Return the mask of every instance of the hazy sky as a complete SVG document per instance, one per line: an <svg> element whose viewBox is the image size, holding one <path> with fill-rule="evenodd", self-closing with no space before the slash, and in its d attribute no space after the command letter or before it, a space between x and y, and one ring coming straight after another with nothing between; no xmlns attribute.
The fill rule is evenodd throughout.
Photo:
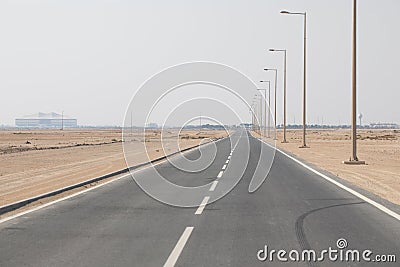
<svg viewBox="0 0 400 267"><path fill-rule="evenodd" d="M13 125L15 117L36 112L63 112L77 118L80 125L122 125L125 111L134 92L152 75L172 65L193 61L213 61L231 66L244 73L257 83L261 79L273 79L273 73L265 73L262 69L266 67L277 67L282 70L283 55L266 52L268 48L286 48L288 52L288 123L300 123L302 83L302 16L279 15L279 10L308 11L308 123L324 122L329 124L350 123L351 97L351 44L352 0L317 0L203 1L124 1L42 0L10 1L2 0L0 4L0 85L1 94L0 124ZM399 102L400 94L398 78L400 67L400 15L400 0L365 0L359 1L359 72L359 88L358 109L364 116L364 122L400 122ZM282 71L278 81L278 102L282 102ZM278 106L278 124L282 121L282 107Z"/></svg>

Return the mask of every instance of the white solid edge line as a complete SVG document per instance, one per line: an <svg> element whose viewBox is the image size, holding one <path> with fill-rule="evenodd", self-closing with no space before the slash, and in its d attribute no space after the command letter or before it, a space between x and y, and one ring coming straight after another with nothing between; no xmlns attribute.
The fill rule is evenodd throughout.
<svg viewBox="0 0 400 267"><path fill-rule="evenodd" d="M90 191L101 187L113 182L114 182L132 175L132 174L143 171L151 167L157 166L166 162L167 160L168 159L164 159L159 162L152 164L154 163L148 163L148 165L146 165L125 175L97 185L91 187L75 193L53 201L44 204L10 216L2 219L0 219L0 224L13 219L24 215L41 209L46 207L57 203L74 197L76 196ZM199 147L197 146L186 151L179 153L180 151L174 155L168 156L172 158L179 156L179 155L189 153L192 149L196 149ZM224 138L216 140L212 142L204 144L205 146L209 145L214 142L218 142L229 137L229 136Z"/></svg>
<svg viewBox="0 0 400 267"><path fill-rule="evenodd" d="M227 164L223 165L222 170L225 170L227 165L225 165Z"/></svg>
<svg viewBox="0 0 400 267"><path fill-rule="evenodd" d="M213 182L209 190L210 191L214 191L218 183L218 181L213 181Z"/></svg>
<svg viewBox="0 0 400 267"><path fill-rule="evenodd" d="M217 177L217 178L221 178L223 174L223 171L220 171Z"/></svg>
<svg viewBox="0 0 400 267"><path fill-rule="evenodd" d="M228 164L229 162L229 160L225 160L227 161L224 163Z"/></svg>
<svg viewBox="0 0 400 267"><path fill-rule="evenodd" d="M208 201L210 197L208 196L204 197L204 198L197 210L196 209L195 215L201 215L204 209L207 204Z"/></svg>
<svg viewBox="0 0 400 267"><path fill-rule="evenodd" d="M341 188L359 198L363 200L372 205L378 209L391 216L400 221L400 215L384 206L354 190L329 177L323 174L302 162L279 149L271 146L271 145L260 139L259 140L261 141L272 148L274 148L278 151L284 155L310 171L316 174L330 182L335 185Z"/></svg>
<svg viewBox="0 0 400 267"><path fill-rule="evenodd" d="M192 232L194 228L195 227L186 227L183 233L172 251L167 260L163 266L166 267L171 267L175 266L176 262L180 255Z"/></svg>

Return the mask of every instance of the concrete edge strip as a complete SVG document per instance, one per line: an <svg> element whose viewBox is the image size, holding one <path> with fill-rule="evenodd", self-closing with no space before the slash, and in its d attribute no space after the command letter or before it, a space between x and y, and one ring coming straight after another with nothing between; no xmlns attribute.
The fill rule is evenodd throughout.
<svg viewBox="0 0 400 267"><path fill-rule="evenodd" d="M304 163L288 154L278 148L272 146L259 138L255 137L256 138L262 142L270 147L275 149L287 157L313 173L318 175L328 181L342 189L359 198L370 204L376 208L396 219L400 221L400 215L381 204L371 199L352 189L348 187L320 172L316 170Z"/></svg>
<svg viewBox="0 0 400 267"><path fill-rule="evenodd" d="M0 215L16 210L36 201L46 198L58 195L65 192L99 181L131 171L136 170L142 167L151 167L147 165L154 163L162 163L166 158L177 155L183 152L188 152L201 146L204 146L214 142L218 142L230 137L230 134L229 136L212 141L180 150L170 154L155 159L147 162L141 163L137 165L126 168L113 172L97 177L78 183L65 187L52 191L30 198L26 199L6 205L0 207ZM87 189L45 204L39 206L24 212L13 215L0 220L0 223L7 221L20 216L27 213L43 208L74 196L87 192L91 190L126 177L126 175L101 184L97 185Z"/></svg>

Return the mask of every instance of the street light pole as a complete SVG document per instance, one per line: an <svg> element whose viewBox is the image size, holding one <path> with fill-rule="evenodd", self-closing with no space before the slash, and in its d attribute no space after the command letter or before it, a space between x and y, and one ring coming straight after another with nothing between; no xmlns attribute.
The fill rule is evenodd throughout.
<svg viewBox="0 0 400 267"><path fill-rule="evenodd" d="M260 107L258 107L257 102L258 98L258 94L255 94L253 98L253 101L255 104L254 103L255 107L255 118L257 125L256 130L258 127L258 132L261 136L261 127L260 125L262 121L261 121L260 120L260 111L262 111ZM262 117L261 119L262 120Z"/></svg>
<svg viewBox="0 0 400 267"><path fill-rule="evenodd" d="M254 99L251 106L252 122L252 130L255 131L255 108Z"/></svg>
<svg viewBox="0 0 400 267"><path fill-rule="evenodd" d="M260 133L259 133L262 138L263 136L262 132L263 133L262 129L264 125L265 128L265 123L263 126L263 116L262 105L263 107L262 102L262 95L260 95L260 125L261 125L260 129Z"/></svg>
<svg viewBox="0 0 400 267"><path fill-rule="evenodd" d="M353 33L352 56L352 156L349 161L345 161L342 163L349 164L365 164L365 161L360 161L357 156L357 98L357 42L357 4L356 0L353 0Z"/></svg>
<svg viewBox="0 0 400 267"><path fill-rule="evenodd" d="M61 130L65 129L64 128L64 122L62 121L64 121L63 117L64 117L63 113L64 115L64 111L62 111L62 115L61 124Z"/></svg>
<svg viewBox="0 0 400 267"><path fill-rule="evenodd" d="M270 109L270 103L271 105L270 100L271 100L270 93L270 81L262 81L264 80L260 81L260 83L268 83L268 136L266 137L270 138L270 116L271 118L270 114L271 110ZM265 114L267 117L266 111Z"/></svg>
<svg viewBox="0 0 400 267"><path fill-rule="evenodd" d="M277 117L277 69L263 69L266 71L274 71L275 73L274 91L274 123L275 129L274 140L278 139L277 138L276 135Z"/></svg>
<svg viewBox="0 0 400 267"><path fill-rule="evenodd" d="M283 126L283 139L282 143L287 143L286 136L286 109L287 111L286 104L286 83L287 57L287 50L285 49L269 49L270 52L284 52L284 98L284 107Z"/></svg>
<svg viewBox="0 0 400 267"><path fill-rule="evenodd" d="M264 91L264 136L266 136L266 123L267 111L266 113L267 107L267 100L266 89L256 89L260 91Z"/></svg>
<svg viewBox="0 0 400 267"><path fill-rule="evenodd" d="M283 14L294 15L302 15L304 18L304 32L303 40L304 38L303 45L303 142L302 146L299 147L301 148L308 148L307 144L306 143L306 50L307 52L306 46L307 26L307 16L306 12L302 13L300 12L296 12L282 11L279 13Z"/></svg>

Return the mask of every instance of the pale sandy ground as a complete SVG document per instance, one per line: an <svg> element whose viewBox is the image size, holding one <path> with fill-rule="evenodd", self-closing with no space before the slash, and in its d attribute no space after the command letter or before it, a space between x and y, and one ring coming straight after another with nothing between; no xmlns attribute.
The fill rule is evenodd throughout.
<svg viewBox="0 0 400 267"><path fill-rule="evenodd" d="M287 139L290 143L281 143L283 132L279 130L277 134L278 138L276 145L281 148L321 168L326 170L339 177L348 181L357 186L373 193L396 204L400 204L400 130L358 130L358 156L360 160L365 160L368 165L348 165L342 164L342 161L350 158L352 147L350 136L350 130L345 130L307 130L307 144L311 147L306 149L300 148L302 140L302 130L287 130Z"/></svg>
<svg viewBox="0 0 400 267"><path fill-rule="evenodd" d="M123 152L121 130L78 129L80 130L0 130L0 206L31 197L115 171L127 167ZM193 131L185 130L181 132L170 130L165 133L163 140L165 152L169 154L178 151L177 140L181 149L197 145L205 138L217 139L228 134L223 131ZM146 139L147 154L139 148L143 143L142 132L134 131L131 144L134 149L130 158L137 164L148 161L148 156L153 159L163 156L164 152L161 148L159 131L153 130L147 132ZM179 133L179 139L175 138Z"/></svg>

